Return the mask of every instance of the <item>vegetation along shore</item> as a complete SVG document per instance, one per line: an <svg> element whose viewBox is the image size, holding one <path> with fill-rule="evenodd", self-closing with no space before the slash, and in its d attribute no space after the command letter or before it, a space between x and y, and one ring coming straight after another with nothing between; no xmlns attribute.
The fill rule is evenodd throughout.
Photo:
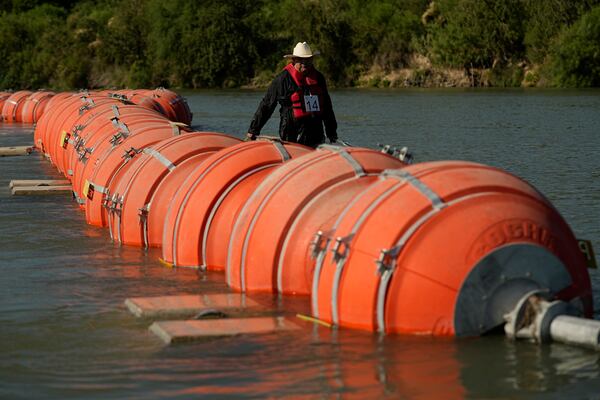
<svg viewBox="0 0 600 400"><path fill-rule="evenodd" d="M600 0L383 0L368 2L356 0L259 0L255 1L233 0L225 2L214 0L80 0L63 1L11 0L0 4L0 89L21 88L71 89L75 88L168 86L178 88L265 87L285 63L281 56L298 40L307 40L322 52L316 63L335 87L480 87L594 87L600 85Z"/></svg>

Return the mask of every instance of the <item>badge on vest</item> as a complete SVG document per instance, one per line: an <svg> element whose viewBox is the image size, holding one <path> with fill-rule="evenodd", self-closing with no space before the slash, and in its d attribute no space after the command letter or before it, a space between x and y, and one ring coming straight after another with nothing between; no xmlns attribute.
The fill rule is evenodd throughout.
<svg viewBox="0 0 600 400"><path fill-rule="evenodd" d="M319 100L317 95L306 95L304 96L304 100L305 110L308 112L319 112L320 110Z"/></svg>

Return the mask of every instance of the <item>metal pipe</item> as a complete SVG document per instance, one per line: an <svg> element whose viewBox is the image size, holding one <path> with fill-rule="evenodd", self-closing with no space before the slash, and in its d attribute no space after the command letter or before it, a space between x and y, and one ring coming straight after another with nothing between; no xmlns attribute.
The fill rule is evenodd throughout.
<svg viewBox="0 0 600 400"><path fill-rule="evenodd" d="M600 321L575 317L566 315L559 315L554 318L550 325L549 332L552 339L554 341L583 346L595 349L600 349Z"/></svg>

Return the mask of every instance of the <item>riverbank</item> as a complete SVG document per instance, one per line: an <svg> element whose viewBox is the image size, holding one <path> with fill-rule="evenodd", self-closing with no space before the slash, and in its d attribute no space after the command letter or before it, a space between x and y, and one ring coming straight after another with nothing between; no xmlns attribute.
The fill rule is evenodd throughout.
<svg viewBox="0 0 600 400"><path fill-rule="evenodd" d="M542 65L530 65L525 62L498 67L488 68L451 68L434 66L428 57L417 55L411 57L405 68L386 70L375 64L365 72L358 75L357 79L350 84L342 86L338 85L331 85L337 88L452 88L497 87L501 88L512 87L537 87L542 88L551 86L548 80L541 76ZM246 85L242 85L242 89L266 89L277 72L262 71Z"/></svg>

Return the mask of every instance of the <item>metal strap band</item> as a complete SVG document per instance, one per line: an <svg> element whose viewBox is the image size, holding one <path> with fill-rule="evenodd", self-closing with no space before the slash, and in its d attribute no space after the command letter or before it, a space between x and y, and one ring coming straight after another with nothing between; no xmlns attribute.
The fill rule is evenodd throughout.
<svg viewBox="0 0 600 400"><path fill-rule="evenodd" d="M142 151L146 154L150 154L149 155L155 158L167 168L171 171L175 169L176 167L172 162L165 157L158 151L154 149L150 148L146 148Z"/></svg>
<svg viewBox="0 0 600 400"><path fill-rule="evenodd" d="M284 162L292 158L291 157L291 156L283 144L278 140L273 140L272 143L281 155L282 157L282 161Z"/></svg>
<svg viewBox="0 0 600 400"><path fill-rule="evenodd" d="M120 114L119 109L117 105L114 105L110 108L112 108L113 113L115 117L115 118L119 118L120 116Z"/></svg>
<svg viewBox="0 0 600 400"><path fill-rule="evenodd" d="M150 203L146 203L143 207L139 209L139 214L141 225L142 225L143 247L146 248L148 247L148 215L150 208Z"/></svg>
<svg viewBox="0 0 600 400"><path fill-rule="evenodd" d="M351 154L347 152L345 148L342 147L340 152L339 152L342 157L351 165L357 176L362 176L366 175L366 173L363 168L357 160L351 156Z"/></svg>
<svg viewBox="0 0 600 400"><path fill-rule="evenodd" d="M127 125L123 122L118 119L120 118L115 117L110 120L115 128L126 137L130 132L130 131Z"/></svg>
<svg viewBox="0 0 600 400"><path fill-rule="evenodd" d="M332 238L333 234L337 229L347 214L357 202L361 199L364 194L368 191L369 187L367 187L347 204L336 220L331 229L331 234L327 235L327 239L322 249L316 256L315 267L313 275L311 298L313 316L317 318L319 317L318 307L319 303L318 298L318 292L320 277L323 266L326 256L326 251Z"/></svg>
<svg viewBox="0 0 600 400"><path fill-rule="evenodd" d="M405 183L404 182L400 182L394 185L393 185L381 194L367 207L356 222L346 240L345 247L345 254L340 257L334 257L334 259L337 263L332 287L331 306L332 322L337 325L339 322L339 312L338 301L340 284L343 271L348 257L349 247L349 242L360 228L366 220L379 205ZM337 250L335 247L331 250Z"/></svg>
<svg viewBox="0 0 600 400"><path fill-rule="evenodd" d="M433 216L439 212L442 208L433 208L413 224L403 235L394 247L387 251L390 253L391 263L389 266L378 265L378 269L382 272L380 276L380 281L378 289L376 309L378 331L385 332L385 302L389 285L389 282L395 270L396 260L407 241L413 235L415 231Z"/></svg>
<svg viewBox="0 0 600 400"><path fill-rule="evenodd" d="M443 201L434 191L418 178L406 171L402 169L395 170L386 170L383 172L383 176L395 177L401 179L406 180L421 193L430 200L434 208L441 208L445 207L445 203Z"/></svg>
<svg viewBox="0 0 600 400"><path fill-rule="evenodd" d="M92 182L90 182L90 184L93 188L95 192L98 192L104 194L108 194L109 191L108 188L98 185Z"/></svg>
<svg viewBox="0 0 600 400"><path fill-rule="evenodd" d="M323 267L323 263L326 255L326 251L325 250L328 246L331 240L330 238L326 238L326 240L323 246L323 251L319 252L316 258L315 263L315 268L313 274L313 278L311 295L311 299L313 314L314 317L318 318L319 314L318 309L319 302L318 301L318 296L319 280L321 272Z"/></svg>
<svg viewBox="0 0 600 400"><path fill-rule="evenodd" d="M179 126L175 125L176 124L171 124L171 125L173 136L179 136L181 134Z"/></svg>
<svg viewBox="0 0 600 400"><path fill-rule="evenodd" d="M379 260L376 261L380 275L380 279L377 296L376 311L377 324L379 332L385 332L385 303L390 281L395 270L397 258L408 241L418 229L430 219L447 206L447 205L435 192L416 177L402 170L390 170L383 173L388 176L396 176L408 182L431 201L432 205L432 209L423 215L406 230L393 248L386 250L382 250Z"/></svg>
<svg viewBox="0 0 600 400"><path fill-rule="evenodd" d="M332 152L337 153L349 163L357 176L362 176L367 175L363 168L361 164L348 152L346 148L341 146L328 144L323 144L318 147L319 150L322 149L328 150Z"/></svg>

